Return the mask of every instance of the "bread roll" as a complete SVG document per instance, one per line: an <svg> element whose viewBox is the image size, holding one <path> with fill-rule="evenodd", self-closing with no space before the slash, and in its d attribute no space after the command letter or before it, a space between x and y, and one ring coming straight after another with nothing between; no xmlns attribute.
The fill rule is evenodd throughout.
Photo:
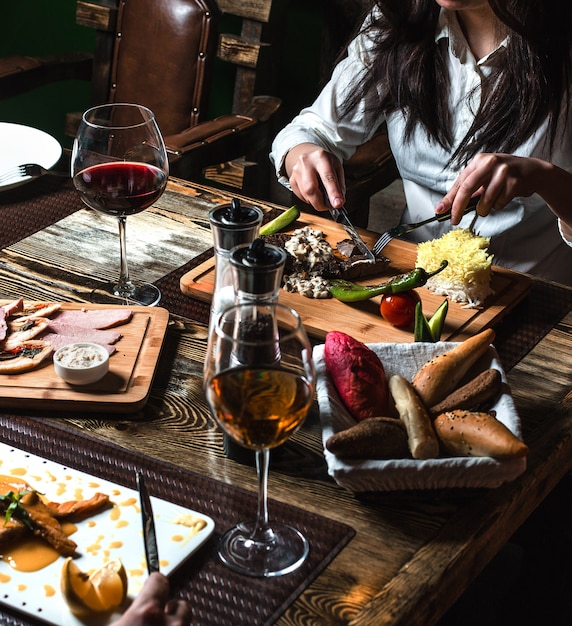
<svg viewBox="0 0 572 626"><path fill-rule="evenodd" d="M366 419L347 429L334 434L326 442L326 448L332 453L342 458L353 459L393 459L406 458L410 457L407 439L407 432L403 423L398 419L390 417L375 417Z"/></svg>
<svg viewBox="0 0 572 626"><path fill-rule="evenodd" d="M486 456L501 459L526 456L529 448L501 422L488 413L465 410L452 410L439 415L434 421L434 429L444 449L450 454L456 456L471 456L475 457Z"/></svg>
<svg viewBox="0 0 572 626"><path fill-rule="evenodd" d="M439 457L439 444L437 439L427 411L409 382L403 377L399 375L392 375L389 380L389 388L399 415L405 426L408 434L408 442L411 455L416 459L426 459Z"/></svg>
<svg viewBox="0 0 572 626"><path fill-rule="evenodd" d="M502 379L500 371L494 368L490 368L482 372L466 384L455 390L440 402L429 409L430 415L434 417L444 412L459 409L475 409L484 403L494 399L500 395L502 388Z"/></svg>
<svg viewBox="0 0 572 626"><path fill-rule="evenodd" d="M385 370L378 356L363 343L342 332L332 331L326 335L324 350L324 354L327 371L331 378L342 401L352 416L358 421L368 418L389 414L389 395Z"/></svg>
<svg viewBox="0 0 572 626"><path fill-rule="evenodd" d="M426 407L432 407L443 399L456 388L471 367L487 350L494 339L496 333L491 329L487 329L455 346L451 351L433 358L424 365L415 376L413 380L413 386Z"/></svg>

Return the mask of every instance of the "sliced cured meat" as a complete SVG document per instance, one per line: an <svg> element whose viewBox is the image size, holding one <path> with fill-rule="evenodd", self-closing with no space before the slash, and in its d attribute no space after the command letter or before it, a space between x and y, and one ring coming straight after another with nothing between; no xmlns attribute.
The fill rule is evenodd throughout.
<svg viewBox="0 0 572 626"><path fill-rule="evenodd" d="M84 309L60 311L53 318L54 323L75 326L76 328L93 329L105 329L121 325L128 322L132 318L133 312L131 309L120 309Z"/></svg>
<svg viewBox="0 0 572 626"><path fill-rule="evenodd" d="M54 351L66 345L78 342L78 341L95 343L104 347L108 352L110 356L116 351L116 347L105 342L97 341L90 339L81 338L76 335L72 335L70 336L58 333L49 333L42 335L42 340L52 345Z"/></svg>
<svg viewBox="0 0 572 626"><path fill-rule="evenodd" d="M46 332L51 334L55 334L64 336L74 338L74 341L91 342L103 344L114 344L123 336L120 332L113 330L104 330L84 328L68 324L63 324L50 320L47 327Z"/></svg>

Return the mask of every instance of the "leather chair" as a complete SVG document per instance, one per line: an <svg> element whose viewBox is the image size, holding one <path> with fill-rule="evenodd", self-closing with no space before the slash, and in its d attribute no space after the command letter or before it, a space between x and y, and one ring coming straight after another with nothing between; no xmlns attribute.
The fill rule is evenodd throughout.
<svg viewBox="0 0 572 626"><path fill-rule="evenodd" d="M100 0L96 2L78 0L76 16L77 23L97 29L94 56L83 54L61 55L44 58L16 57L0 59L0 97L9 97L54 80L86 79L91 81L90 106L106 102L138 102L154 111L168 147L172 175L200 182L207 167L213 177L209 183L259 198L267 198L272 174L268 158L269 146L276 130L271 123L282 102L270 94L277 74L273 70L274 54L285 0L217 0ZM228 62L236 67L232 112L213 119L206 119L215 69ZM219 33L220 22L227 15L240 22L240 35ZM81 113L67 115L66 134L74 136ZM223 164L234 161L232 168Z"/></svg>

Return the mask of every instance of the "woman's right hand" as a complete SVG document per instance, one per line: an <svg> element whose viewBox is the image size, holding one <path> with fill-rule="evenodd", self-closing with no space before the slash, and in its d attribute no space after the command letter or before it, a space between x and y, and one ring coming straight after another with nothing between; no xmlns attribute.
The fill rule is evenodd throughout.
<svg viewBox="0 0 572 626"><path fill-rule="evenodd" d="M169 590L169 580L162 574L153 572L145 582L141 590L125 613L118 621L114 622L114 626L186 626L190 621L192 614L192 607L187 601L180 599L168 600Z"/></svg>
<svg viewBox="0 0 572 626"><path fill-rule="evenodd" d="M309 143L302 143L291 149L285 157L285 169L293 192L302 200L318 211L327 211L329 208L326 200L328 199L332 207L341 208L345 202L345 179L342 165L337 157L315 144ZM323 195L327 193L327 199Z"/></svg>

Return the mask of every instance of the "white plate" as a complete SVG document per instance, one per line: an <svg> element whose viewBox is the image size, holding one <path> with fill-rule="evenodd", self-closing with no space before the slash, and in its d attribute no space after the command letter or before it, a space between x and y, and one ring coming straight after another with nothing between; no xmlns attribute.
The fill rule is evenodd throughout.
<svg viewBox="0 0 572 626"><path fill-rule="evenodd" d="M76 499L87 499L97 492L109 494L113 507L76 524L78 530L71 537L77 544L80 557L75 560L81 569L88 572L115 558L120 558L127 572L129 583L128 594L131 599L139 592L147 576L138 492L26 453L11 446L0 443L0 475L23 479L52 501L59 502ZM60 574L65 557L60 557L54 563L36 572L23 572L15 570L5 560L0 560L0 603L56 626L80 626L86 624L71 614L60 592ZM156 525L161 571L167 576L183 564L192 554L204 544L214 531L214 522L210 517L163 500L151 497ZM189 527L176 522L188 514L205 521L206 526L195 535ZM118 618L116 613L89 621L90 626L105 626Z"/></svg>
<svg viewBox="0 0 572 626"><path fill-rule="evenodd" d="M471 458L465 457L422 460L407 459L385 460L342 460L325 449L325 443L332 434L356 424L354 418L350 415L341 401L326 370L323 343L313 349L317 373L317 392L325 456L329 473L339 485L347 488L354 492L385 491L466 487L496 487L519 476L526 469L526 457L499 461L489 457ZM435 344L421 343L393 344L389 343L367 344L380 358L388 378L394 374L399 374L410 380L426 361L449 350L457 344L450 342L440 342ZM496 417L516 435L520 436L520 421L496 351L492 346L473 368L473 373L492 367L502 372L503 388L501 395L491 409L496 411Z"/></svg>
<svg viewBox="0 0 572 626"><path fill-rule="evenodd" d="M56 139L41 130L18 124L0 122L0 175L20 165L31 163L40 165L46 169L53 167L59 159L62 153L62 147ZM17 174L0 183L0 190L7 190L24 184L33 179L29 176L21 176Z"/></svg>

